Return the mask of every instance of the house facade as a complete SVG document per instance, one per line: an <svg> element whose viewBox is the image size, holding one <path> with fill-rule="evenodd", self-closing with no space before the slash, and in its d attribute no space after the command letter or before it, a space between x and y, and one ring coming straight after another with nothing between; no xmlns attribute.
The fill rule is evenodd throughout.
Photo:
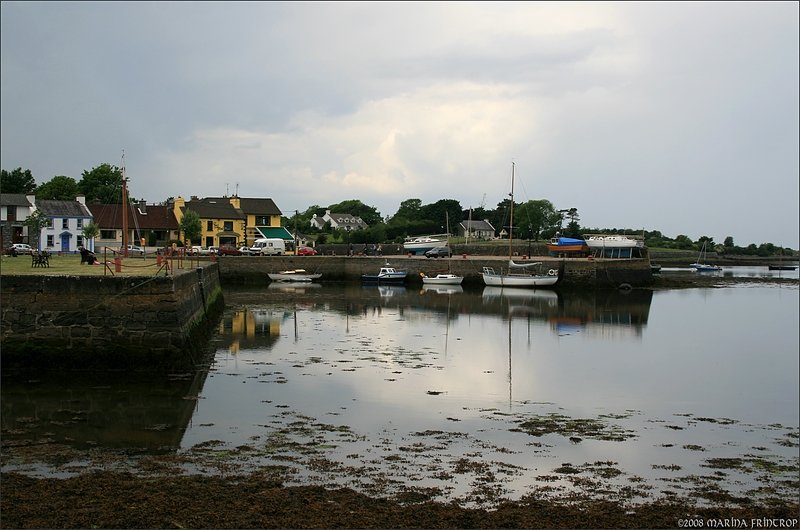
<svg viewBox="0 0 800 530"><path fill-rule="evenodd" d="M78 196L74 201L62 200L35 200L34 210L39 210L48 219L48 223L41 231L37 247L39 251L45 250L50 252L61 253L76 252L81 245L91 250L95 249L93 240L84 241L82 233L83 228L94 220L92 214L86 206L84 196Z"/></svg>
<svg viewBox="0 0 800 530"><path fill-rule="evenodd" d="M495 235L495 229L487 219L481 221L471 220L465 220L460 222L457 228L458 234L459 236L487 240L494 239Z"/></svg>
<svg viewBox="0 0 800 530"><path fill-rule="evenodd" d="M18 194L0 194L0 248L4 249L15 243L25 243L34 245L35 241L31 242L29 237L28 228L24 222L33 210L33 204L36 198L32 195Z"/></svg>
<svg viewBox="0 0 800 530"><path fill-rule="evenodd" d="M314 214L310 222L311 226L323 230L327 223L330 223L331 228L347 231L359 230L368 228L368 226L361 218L351 214L341 213L333 213L329 210L326 210L325 214L321 217Z"/></svg>
<svg viewBox="0 0 800 530"><path fill-rule="evenodd" d="M279 238L288 241L292 241L294 236L285 228L281 226L281 211L271 198L241 198L235 197L239 202L239 207L246 216L245 231L245 239L244 243L248 246L252 246L256 239L267 238Z"/></svg>
<svg viewBox="0 0 800 530"><path fill-rule="evenodd" d="M126 210L122 204L90 204L88 207L93 215L94 221L100 230L100 234L95 242L96 247L106 246L113 248L121 248L123 241L123 215L127 215L128 243L146 246L165 246L169 240L178 240L178 223L170 205L148 205L143 201L129 204Z"/></svg>
<svg viewBox="0 0 800 530"><path fill-rule="evenodd" d="M189 202L180 197L175 198L173 205L173 212L179 225L187 211L194 211L201 219L201 233L199 241L189 241L188 244L208 247L226 244L239 245L244 239L246 231L246 223L247 217L239 207L239 198L211 198L203 199L193 196Z"/></svg>

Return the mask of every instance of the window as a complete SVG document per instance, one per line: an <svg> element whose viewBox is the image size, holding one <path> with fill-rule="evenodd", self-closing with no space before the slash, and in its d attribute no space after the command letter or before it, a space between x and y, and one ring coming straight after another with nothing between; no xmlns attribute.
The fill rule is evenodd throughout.
<svg viewBox="0 0 800 530"><path fill-rule="evenodd" d="M207 226L206 230L210 232L213 231L213 221L209 220L208 222L207 220Z"/></svg>
<svg viewBox="0 0 800 530"><path fill-rule="evenodd" d="M268 216L255 216L255 224L258 226L268 226L270 225L269 218Z"/></svg>
<svg viewBox="0 0 800 530"><path fill-rule="evenodd" d="M77 236L77 246L80 247L84 245L83 238L84 237L80 236L81 235Z"/></svg>
<svg viewBox="0 0 800 530"><path fill-rule="evenodd" d="M224 221L224 231L231 232L233 231L233 221Z"/></svg>
<svg viewBox="0 0 800 530"><path fill-rule="evenodd" d="M115 240L116 238L116 230L101 230L100 233L100 239L109 240Z"/></svg>
<svg viewBox="0 0 800 530"><path fill-rule="evenodd" d="M47 247L51 248L54 247L54 236L52 235L48 235L47 238Z"/></svg>
<svg viewBox="0 0 800 530"><path fill-rule="evenodd" d="M65 230L69 228L68 221L68 220L69 219L65 218L63 219L62 220L62 229L66 229Z"/></svg>
<svg viewBox="0 0 800 530"><path fill-rule="evenodd" d="M54 228L54 222L53 218L48 218L45 227L50 229Z"/></svg>
<svg viewBox="0 0 800 530"><path fill-rule="evenodd" d="M77 221L77 229L79 229L79 230L83 228L83 220L82 218L78 218Z"/></svg>

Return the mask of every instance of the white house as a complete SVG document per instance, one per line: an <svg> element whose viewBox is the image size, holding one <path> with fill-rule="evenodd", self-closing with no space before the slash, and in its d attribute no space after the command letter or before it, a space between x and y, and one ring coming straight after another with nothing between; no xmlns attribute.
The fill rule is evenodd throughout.
<svg viewBox="0 0 800 530"><path fill-rule="evenodd" d="M84 246L90 250L94 250L92 240L84 241L82 234L82 229L94 219L85 204L85 197L79 195L74 201L54 200L35 200L34 208L42 212L49 220L48 225L41 230L38 246L38 250L46 250L52 252L76 252L79 246Z"/></svg>
<svg viewBox="0 0 800 530"><path fill-rule="evenodd" d="M310 221L311 226L320 229L325 227L326 223L330 223L331 228L349 231L365 229L369 226L360 218L351 214L337 213L333 213L329 210L326 210L325 214L319 218L315 213Z"/></svg>

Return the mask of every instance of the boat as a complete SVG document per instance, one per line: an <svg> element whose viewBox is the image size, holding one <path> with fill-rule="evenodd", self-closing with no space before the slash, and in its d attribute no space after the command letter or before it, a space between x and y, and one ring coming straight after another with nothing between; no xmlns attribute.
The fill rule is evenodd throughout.
<svg viewBox="0 0 800 530"><path fill-rule="evenodd" d="M362 281L365 282L390 283L400 283L404 282L407 276L407 271L399 271L387 265L380 268L378 274L362 274Z"/></svg>
<svg viewBox="0 0 800 530"><path fill-rule="evenodd" d="M583 237L589 249L602 248L644 248L644 240L636 236L616 234L587 234Z"/></svg>
<svg viewBox="0 0 800 530"><path fill-rule="evenodd" d="M584 239L588 247L592 257L599 258L622 258L627 259L644 257L646 252L643 237L637 236L618 234L584 234Z"/></svg>
<svg viewBox="0 0 800 530"><path fill-rule="evenodd" d="M415 237L406 239L403 245L405 252L417 255L418 254L423 254L427 251L436 247L445 246L446 240L441 237L445 234L441 234L439 235L432 235Z"/></svg>
<svg viewBox="0 0 800 530"><path fill-rule="evenodd" d="M590 250L585 240L565 237L553 237L547 246L549 252L551 256L560 257L584 257L589 254Z"/></svg>
<svg viewBox="0 0 800 530"><path fill-rule="evenodd" d="M769 270L778 271L793 271L795 270L799 267L794 265L775 264L771 264L767 266Z"/></svg>
<svg viewBox="0 0 800 530"><path fill-rule="evenodd" d="M781 250L780 256L777 263L773 263L768 265L768 270L775 271L794 271L799 267L796 265L788 264L784 262L784 252L782 248Z"/></svg>
<svg viewBox="0 0 800 530"><path fill-rule="evenodd" d="M294 269L292 270L287 270L274 273L268 273L269 278L273 281L284 282L309 282L318 279L322 276L322 273L309 273L304 269Z"/></svg>
<svg viewBox="0 0 800 530"><path fill-rule="evenodd" d="M441 273L434 276L428 276L424 273L420 273L424 285L460 285L465 277L449 273Z"/></svg>
<svg viewBox="0 0 800 530"><path fill-rule="evenodd" d="M722 267L717 265L711 265L705 263L707 251L706 250L706 242L704 241L700 252L698 257L698 261L689 265L693 269L697 272L717 272L722 270Z"/></svg>
<svg viewBox="0 0 800 530"><path fill-rule="evenodd" d="M508 270L496 272L491 266L484 266L482 272L483 281L487 286L500 287L551 287L559 281L561 269L557 270L551 269L545 272L540 271L535 273L527 272L532 267L541 267L543 262L523 263L515 263L512 258L513 228L514 184L515 172L515 164L512 162L512 172L510 200L509 253Z"/></svg>

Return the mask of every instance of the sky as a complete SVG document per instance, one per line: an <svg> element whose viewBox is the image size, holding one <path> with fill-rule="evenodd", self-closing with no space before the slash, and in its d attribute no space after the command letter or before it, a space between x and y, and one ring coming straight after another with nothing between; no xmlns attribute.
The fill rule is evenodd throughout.
<svg viewBox="0 0 800 530"><path fill-rule="evenodd" d="M4 2L0 3L0 161L3 169L30 168L38 185L60 174L75 177L104 163L121 166L123 157L132 196L158 204L173 196L271 197L285 215L356 198L390 217L407 198L427 204L443 199L457 199L463 207L495 208L510 193L512 161L515 165L515 202L548 199L557 209L578 208L582 227L660 230L665 236L713 237L718 244L730 235L737 245L769 243L800 248L799 2L463 2L223 2Z"/></svg>

